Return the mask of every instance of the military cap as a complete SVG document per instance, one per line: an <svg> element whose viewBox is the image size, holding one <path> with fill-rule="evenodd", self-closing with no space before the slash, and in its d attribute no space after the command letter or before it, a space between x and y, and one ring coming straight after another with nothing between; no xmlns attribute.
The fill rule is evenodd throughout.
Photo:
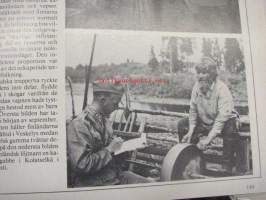
<svg viewBox="0 0 266 200"><path fill-rule="evenodd" d="M94 93L97 92L111 93L119 95L123 95L124 91L124 88L122 84L117 82L109 81L105 82L101 81L96 81L94 82L93 83L93 91Z"/></svg>

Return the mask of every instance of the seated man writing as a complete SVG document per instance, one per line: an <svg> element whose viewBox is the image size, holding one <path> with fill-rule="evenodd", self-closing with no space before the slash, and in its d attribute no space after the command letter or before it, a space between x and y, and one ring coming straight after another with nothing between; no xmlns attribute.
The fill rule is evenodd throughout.
<svg viewBox="0 0 266 200"><path fill-rule="evenodd" d="M71 183L72 187L93 186L140 183L149 182L146 178L142 177L131 172L121 172L119 165L115 162L114 153L121 148L123 141L122 139L113 135L113 131L108 118L111 113L118 108L118 105L121 100L124 91L122 86L118 84L100 83L95 83L93 87L93 94L94 98L92 104L87 106L85 110L73 120L70 123L67 128L68 161L71 173L67 176L71 176Z"/></svg>
<svg viewBox="0 0 266 200"><path fill-rule="evenodd" d="M233 162L233 152L236 150L239 139L237 125L238 114L234 110L234 105L231 93L227 86L217 77L217 65L214 60L208 57L204 57L200 65L196 66L197 81L193 88L191 96L189 118L180 120L178 124L178 133L182 142L185 142L197 144L197 147L202 150L205 150L215 137L219 135L223 137L223 161L227 170L231 171ZM199 140L200 134L206 135L206 139Z"/></svg>

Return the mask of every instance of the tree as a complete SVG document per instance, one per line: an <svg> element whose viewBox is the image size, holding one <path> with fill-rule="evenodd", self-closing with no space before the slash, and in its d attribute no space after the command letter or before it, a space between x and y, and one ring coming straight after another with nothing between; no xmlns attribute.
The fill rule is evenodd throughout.
<svg viewBox="0 0 266 200"><path fill-rule="evenodd" d="M177 38L175 37L170 37L169 40L168 44L170 52L170 72L174 72L179 71L178 62L178 53L177 42Z"/></svg>
<svg viewBox="0 0 266 200"><path fill-rule="evenodd" d="M86 66L81 65L83 64L78 64L75 69L74 76L73 74L74 78L73 76L75 82L81 82L85 80L85 76L86 72L85 74L86 70Z"/></svg>
<svg viewBox="0 0 266 200"><path fill-rule="evenodd" d="M152 45L151 47L150 54L150 58L148 64L148 65L152 70L153 71L158 71L159 65L159 63L157 59L154 51L154 47Z"/></svg>
<svg viewBox="0 0 266 200"><path fill-rule="evenodd" d="M181 52L186 54L186 56L191 56L193 53L192 42L191 38L182 38L181 41L180 50Z"/></svg>
<svg viewBox="0 0 266 200"><path fill-rule="evenodd" d="M66 76L68 76L72 79L73 79L74 69L72 67L68 66L66 66L66 71L65 69Z"/></svg>
<svg viewBox="0 0 266 200"><path fill-rule="evenodd" d="M215 39L213 46L212 57L216 62L219 68L222 64L222 53L223 53L221 49L220 48L218 41L218 39Z"/></svg>
<svg viewBox="0 0 266 200"><path fill-rule="evenodd" d="M212 57L212 43L211 39L209 39L203 38L202 51L203 56L210 57Z"/></svg>
<svg viewBox="0 0 266 200"><path fill-rule="evenodd" d="M225 62L225 66L228 71L232 73L236 73L243 72L245 68L244 61L244 57L238 41L234 38L227 38L225 41L225 51L224 56Z"/></svg>

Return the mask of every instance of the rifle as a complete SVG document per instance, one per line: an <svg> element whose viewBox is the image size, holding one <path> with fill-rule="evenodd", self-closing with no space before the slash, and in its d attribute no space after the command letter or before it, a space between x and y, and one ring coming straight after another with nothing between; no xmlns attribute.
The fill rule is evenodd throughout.
<svg viewBox="0 0 266 200"><path fill-rule="evenodd" d="M84 110L86 108L87 104L87 98L89 85L90 79L91 70L92 66L93 57L95 48L96 38L96 34L94 34L93 39L93 41L91 53L89 67L87 64L86 68L85 79L86 81L85 86L84 97L82 110Z"/></svg>

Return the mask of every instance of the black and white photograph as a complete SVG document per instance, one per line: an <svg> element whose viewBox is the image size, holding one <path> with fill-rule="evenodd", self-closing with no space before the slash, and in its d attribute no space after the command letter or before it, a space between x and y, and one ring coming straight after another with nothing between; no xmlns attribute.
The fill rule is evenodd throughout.
<svg viewBox="0 0 266 200"><path fill-rule="evenodd" d="M241 33L241 26L238 0L66 0L66 28L99 29L131 30L150 31L183 32L195 32L218 33Z"/></svg>
<svg viewBox="0 0 266 200"><path fill-rule="evenodd" d="M85 187L108 186L131 184L143 184L174 181L190 181L194 180L207 181L211 179L219 180L219 178L252 176L254 172L252 155L246 69L243 42L240 38L210 37L189 37L155 34L93 34L87 31L77 31L72 30L66 32L66 103L67 123L66 127L67 141L67 168L68 188Z"/></svg>

